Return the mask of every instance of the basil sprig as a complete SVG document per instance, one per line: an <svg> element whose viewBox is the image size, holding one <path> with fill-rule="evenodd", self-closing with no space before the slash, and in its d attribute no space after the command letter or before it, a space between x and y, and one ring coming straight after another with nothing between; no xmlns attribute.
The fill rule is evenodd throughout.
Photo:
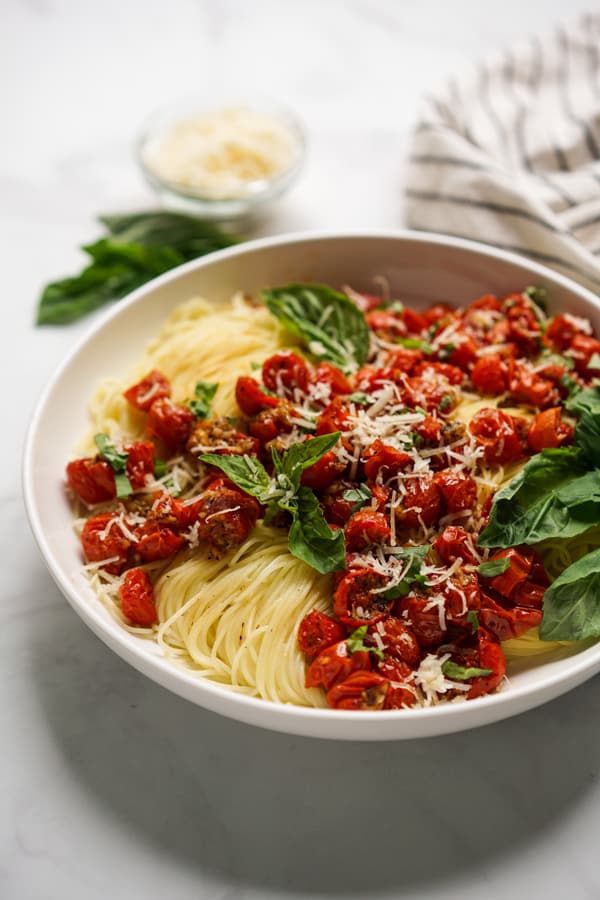
<svg viewBox="0 0 600 900"><path fill-rule="evenodd" d="M119 299L154 277L182 263L236 243L234 238L217 228L193 217L178 213L155 211L123 215L110 215L99 218L109 233L97 241L82 248L92 261L79 275L48 284L42 293L37 311L37 324L65 324L81 318L109 301Z"/></svg>
<svg viewBox="0 0 600 900"><path fill-rule="evenodd" d="M510 559L506 557L490 560L481 563L477 568L477 571L480 576L487 578L492 578L507 571L510 566Z"/></svg>
<svg viewBox="0 0 600 900"><path fill-rule="evenodd" d="M128 453L117 450L114 444L111 443L107 435L103 433L95 434L94 440L100 455L111 467L115 474L116 495L120 500L129 497L133 492L133 487L126 473L126 468L128 457Z"/></svg>
<svg viewBox="0 0 600 900"><path fill-rule="evenodd" d="M327 286L316 284L291 284L286 286L263 291L262 296L270 312L293 334L303 339L308 349L314 356L332 363L346 373L354 372L367 361L370 335L364 315L349 298Z"/></svg>
<svg viewBox="0 0 600 900"><path fill-rule="evenodd" d="M270 477L262 463L253 457L214 454L208 453L198 457L201 461L219 468L240 488L257 499L266 509L265 521L269 522L280 509L287 512L293 517L288 538L289 549L292 554L323 574L345 569L345 546L343 530L332 530L326 522L316 496L311 489L300 484L302 472L315 463L335 446L341 433L337 432L307 440L293 445L281 455L273 450L274 476Z"/></svg>

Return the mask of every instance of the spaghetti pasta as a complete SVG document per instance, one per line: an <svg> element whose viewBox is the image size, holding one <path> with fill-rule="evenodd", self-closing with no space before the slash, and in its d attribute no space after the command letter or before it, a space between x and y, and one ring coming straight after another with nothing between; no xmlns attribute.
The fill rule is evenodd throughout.
<svg viewBox="0 0 600 900"><path fill-rule="evenodd" d="M90 431L79 451L92 454L101 434L103 453L68 464L67 477L82 514L78 520L91 587L127 629L155 640L174 663L240 693L282 703L316 706L332 705L348 708L394 708L475 697L496 688L505 674L499 639L509 660L563 649L536 638L546 576L536 554L492 554L475 546L493 495L519 471L543 424L549 447L569 440L573 430L557 418L553 432L540 417L558 402L557 382L564 372L541 378L528 360L540 356L529 349L531 319L522 339L506 331L500 345L497 330L505 320L500 301L471 305L471 331L446 307L434 307L428 318L414 313L372 311L375 298L363 298L370 330L369 360L348 377L329 363L311 364L294 352L300 344L265 307L240 294L222 308L195 298L175 310L125 380L106 379L90 402ZM548 541L538 549L552 577L600 541L592 531L573 542ZM285 468L286 452L317 440L331 434L330 447L305 466L302 481ZM316 504L323 523L298 551L291 532L307 530L299 517L301 503ZM154 598L123 590L132 561L150 577ZM342 524L346 541L346 564L318 569L313 549L334 554ZM192 401L201 384L211 397L212 411L194 421ZM173 441L164 421L183 429L184 438ZM155 620L151 628L139 627L141 607ZM528 315L532 311L525 294L516 296ZM494 575L477 574L491 561ZM313 341L309 348L318 355L324 348ZM265 469L272 452L275 474ZM166 466L156 460L157 451L167 456ZM119 495L119 477L130 486ZM250 374L261 369L263 384Z"/></svg>

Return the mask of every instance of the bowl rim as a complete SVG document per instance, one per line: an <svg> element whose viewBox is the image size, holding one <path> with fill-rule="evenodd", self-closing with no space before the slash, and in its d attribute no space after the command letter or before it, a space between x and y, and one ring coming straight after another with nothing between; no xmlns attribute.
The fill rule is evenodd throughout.
<svg viewBox="0 0 600 900"><path fill-rule="evenodd" d="M547 672L539 684L513 687L509 690L478 698L476 703L447 704L408 710L353 711L306 707L274 702L241 694L184 669L166 657L143 652L143 643L136 644L129 633L118 625L118 631L109 628L106 621L65 573L55 558L44 533L34 485L33 458L39 424L46 404L72 362L89 342L126 309L142 301L144 296L192 272L229 258L253 253L259 250L292 244L346 240L389 240L410 241L463 250L485 257L527 267L535 276L552 281L567 290L577 294L600 311L600 300L588 289L569 278L523 256L479 242L442 234L405 229L305 231L254 239L185 263L149 281L104 311L79 338L57 367L39 395L26 434L22 464L22 488L29 524L51 576L72 607L97 636L123 659L152 680L196 704L242 722L292 734L325 738L359 740L399 740L466 730L503 719L539 705L569 690L600 670L600 641L570 657L569 671ZM402 723L412 723L408 734L402 734ZM379 732L374 730L374 722L389 726Z"/></svg>

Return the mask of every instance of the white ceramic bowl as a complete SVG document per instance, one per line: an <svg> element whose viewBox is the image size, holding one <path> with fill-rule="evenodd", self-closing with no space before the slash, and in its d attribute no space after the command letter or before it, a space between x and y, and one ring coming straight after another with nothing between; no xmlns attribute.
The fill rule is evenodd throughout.
<svg viewBox="0 0 600 900"><path fill-rule="evenodd" d="M550 312L565 311L590 317L600 332L600 302L588 291L544 267L482 245L451 238L406 232L380 232L364 234L295 235L257 241L219 252L161 276L112 308L89 332L55 374L39 402L28 433L24 464L24 492L32 529L54 580L77 613L110 648L147 676L188 700L234 719L275 730L314 737L365 740L393 740L447 733L486 724L527 710L569 690L600 670L600 643L558 659L528 661L500 693L465 703L402 711L360 712L298 708L241 696L178 668L162 656L157 646L124 631L97 600L80 572L79 544L72 532L70 510L63 491L64 464L85 427L88 399L101 377L127 371L173 306L197 294L222 302L239 289L249 292L292 281L315 281L373 291L373 277L384 276L390 283L393 295L420 305L443 300L459 306L485 293L505 294L533 284L548 288Z"/></svg>

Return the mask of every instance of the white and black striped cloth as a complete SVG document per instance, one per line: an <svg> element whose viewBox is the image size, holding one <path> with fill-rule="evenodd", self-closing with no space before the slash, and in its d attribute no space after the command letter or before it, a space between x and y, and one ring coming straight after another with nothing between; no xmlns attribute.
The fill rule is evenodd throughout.
<svg viewBox="0 0 600 900"><path fill-rule="evenodd" d="M427 100L413 140L406 194L406 218L410 227L476 239L542 261L593 290L600 291L600 14L590 14L545 38L531 38L449 82L444 92Z"/></svg>

